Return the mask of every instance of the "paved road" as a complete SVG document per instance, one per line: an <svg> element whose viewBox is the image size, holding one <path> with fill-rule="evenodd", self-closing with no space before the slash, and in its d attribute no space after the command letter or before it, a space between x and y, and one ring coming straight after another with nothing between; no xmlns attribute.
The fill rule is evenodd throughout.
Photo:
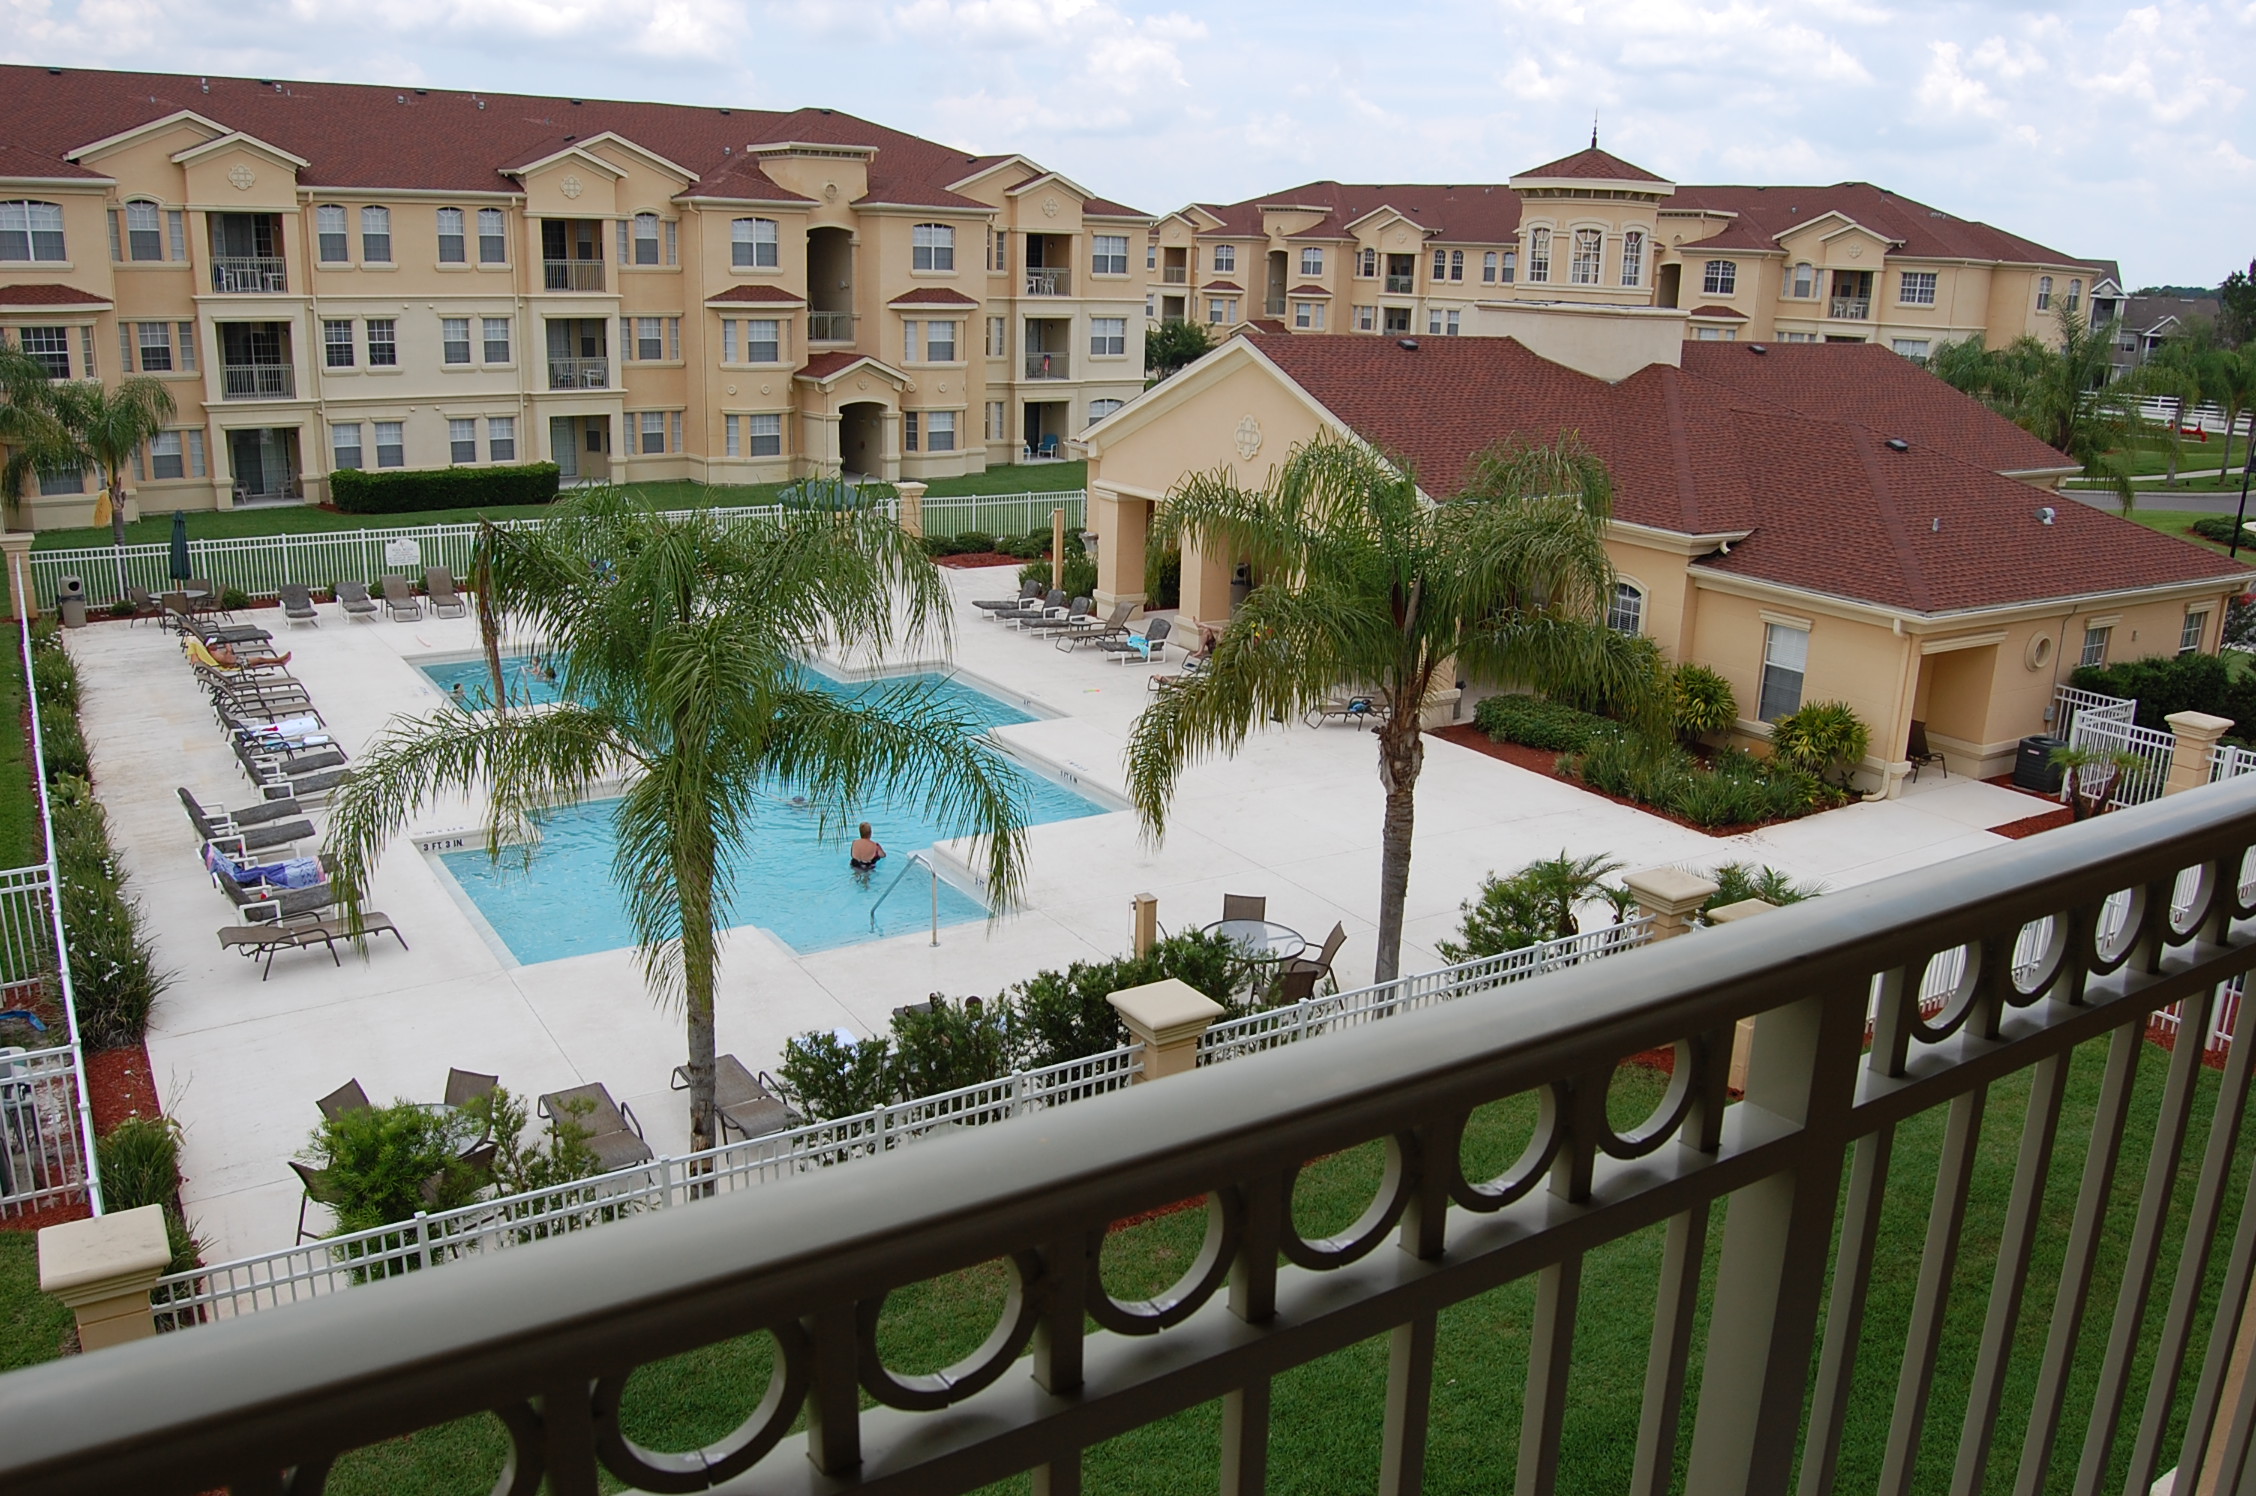
<svg viewBox="0 0 2256 1496"><path fill-rule="evenodd" d="M2137 491L2137 509L2217 515L2230 515L2235 513L2240 501L2237 491L2226 493L2190 493L2142 488ZM2119 512L2119 504L2114 494L2103 490L2061 489L2062 494L2109 513ZM2251 491L2249 517L2256 520L2256 490Z"/></svg>

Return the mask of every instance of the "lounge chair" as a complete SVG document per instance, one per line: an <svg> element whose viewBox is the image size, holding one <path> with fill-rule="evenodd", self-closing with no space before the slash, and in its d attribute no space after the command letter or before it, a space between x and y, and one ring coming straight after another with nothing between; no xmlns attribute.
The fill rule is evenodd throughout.
<svg viewBox="0 0 2256 1496"><path fill-rule="evenodd" d="M357 581L336 583L333 591L342 611L349 621L355 619L375 620L380 611L379 604L372 598L365 583Z"/></svg>
<svg viewBox="0 0 2256 1496"><path fill-rule="evenodd" d="M1365 723L1376 724L1386 722L1388 715L1383 698L1370 694L1358 693L1324 702L1311 709L1304 719L1310 727L1318 727L1329 721L1343 720L1352 722L1360 729Z"/></svg>
<svg viewBox="0 0 2256 1496"><path fill-rule="evenodd" d="M415 596L407 579L396 575L387 575L382 581L384 609L392 621L416 621L422 618L422 604Z"/></svg>
<svg viewBox="0 0 2256 1496"><path fill-rule="evenodd" d="M450 570L446 568L428 568L425 572L425 588L431 610L436 617L465 617L468 611L467 602L459 591Z"/></svg>
<svg viewBox="0 0 2256 1496"><path fill-rule="evenodd" d="M607 1172L651 1161L654 1155L644 1138L641 1125L627 1105L614 1102L600 1081L540 1096L536 1114L554 1123L568 1116L589 1134L585 1142Z"/></svg>
<svg viewBox="0 0 2256 1496"><path fill-rule="evenodd" d="M498 1085L498 1075L464 1071L450 1066L443 1099L445 1106L459 1108L480 1097L490 1094Z"/></svg>
<svg viewBox="0 0 2256 1496"><path fill-rule="evenodd" d="M1266 897L1224 894L1222 920L1227 920L1266 921Z"/></svg>
<svg viewBox="0 0 2256 1496"><path fill-rule="evenodd" d="M196 617L185 594L177 592L164 593L161 603L166 615L166 622L184 633L193 635L210 647L218 644L271 643L271 632L252 624L218 624Z"/></svg>
<svg viewBox="0 0 2256 1496"><path fill-rule="evenodd" d="M299 809L294 800L268 802L241 810L239 819L222 811L216 817L208 812L185 787L178 787L178 794L202 843L232 843L238 855L293 845L316 835L311 821L301 817L290 819Z"/></svg>
<svg viewBox="0 0 2256 1496"><path fill-rule="evenodd" d="M281 744L254 743L238 738L234 746L240 765L254 782L267 783L277 777L302 777L342 767L347 761L344 751L335 747L309 746L294 748Z"/></svg>
<svg viewBox="0 0 2256 1496"><path fill-rule="evenodd" d="M354 1112L373 1110L372 1103L355 1077L317 1103L325 1118L332 1120Z"/></svg>
<svg viewBox="0 0 2256 1496"><path fill-rule="evenodd" d="M270 977L274 956L281 951L323 946L332 955L333 963L342 966L335 950L335 936L321 920L307 919L222 927L218 932L218 941L223 950L232 950L254 961L263 956L262 982Z"/></svg>
<svg viewBox="0 0 2256 1496"><path fill-rule="evenodd" d="M1099 647L1107 657L1117 662L1133 656L1148 664L1164 656L1164 644L1171 630L1171 621L1165 617L1148 619L1144 633L1128 632L1118 638L1101 641Z"/></svg>
<svg viewBox="0 0 2256 1496"><path fill-rule="evenodd" d="M206 865L214 882L229 899L245 922L272 923L319 915L334 906L338 891L328 880L304 887L280 887L246 876L259 871L236 864L231 855L207 845Z"/></svg>
<svg viewBox="0 0 2256 1496"><path fill-rule="evenodd" d="M282 583L278 589L278 596L287 622L291 624L310 623L317 627L319 618L318 610L311 597L310 587L301 583Z"/></svg>
<svg viewBox="0 0 2256 1496"><path fill-rule="evenodd" d="M1007 599L974 600L971 605L991 616L998 613L1015 611L1042 597L1045 588L1038 580L1022 584L1018 597Z"/></svg>
<svg viewBox="0 0 2256 1496"><path fill-rule="evenodd" d="M1014 611L994 614L999 622L1018 623L1045 616L1051 609L1063 610L1067 605L1065 594L1059 589L1051 589L1039 598L1031 600Z"/></svg>
<svg viewBox="0 0 2256 1496"><path fill-rule="evenodd" d="M730 1133L744 1140L780 1131L800 1124L801 1119L777 1093L772 1078L763 1074L756 1076L733 1054L723 1054L716 1059L715 1104L720 1117L723 1141ZM689 1089L686 1067L675 1067L671 1088L680 1092Z"/></svg>
<svg viewBox="0 0 2256 1496"><path fill-rule="evenodd" d="M1915 719L1910 722L1907 747L1907 757L1912 766L1911 777L1916 782L1921 767L1926 764L1934 764L1943 769L1944 777L1948 777L1947 762L1943 754L1930 748L1924 722Z"/></svg>
<svg viewBox="0 0 2256 1496"><path fill-rule="evenodd" d="M317 1169L294 1158L288 1165L300 1179L303 1192L298 1220L297 1241L301 1243L309 1239L318 1239L323 1233L316 1231L308 1232L305 1222L306 1203L319 1203L333 1210L345 1203L345 1196L329 1171Z"/></svg>
<svg viewBox="0 0 2256 1496"><path fill-rule="evenodd" d="M1062 616L1053 615L1027 622L1021 626L1030 631L1068 631L1082 626L1093 616L1093 600L1088 597L1074 598L1067 613Z"/></svg>
<svg viewBox="0 0 2256 1496"><path fill-rule="evenodd" d="M1075 621L1057 638L1055 648L1068 652L1082 644L1124 637L1128 631L1127 621L1137 605L1133 602L1120 602L1115 604L1110 614L1101 622L1092 616Z"/></svg>

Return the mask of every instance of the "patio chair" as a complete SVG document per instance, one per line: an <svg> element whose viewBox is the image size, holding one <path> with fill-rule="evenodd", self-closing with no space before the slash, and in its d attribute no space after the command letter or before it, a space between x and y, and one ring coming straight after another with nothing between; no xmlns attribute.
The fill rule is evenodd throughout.
<svg viewBox="0 0 2256 1496"><path fill-rule="evenodd" d="M1278 971L1274 993L1274 1006L1281 1006L1311 1001L1320 972L1312 968L1288 968Z"/></svg>
<svg viewBox="0 0 2256 1496"><path fill-rule="evenodd" d="M1010 612L995 614L999 622L1020 623L1045 616L1052 608L1062 610L1067 606L1065 594L1059 589L1050 589L1042 597L1031 600L1018 609Z"/></svg>
<svg viewBox="0 0 2256 1496"><path fill-rule="evenodd" d="M333 964L341 966L334 944L334 936L319 920L299 919L260 924L224 926L217 933L221 949L233 951L255 961L263 956L262 983L270 977L274 956L282 951L323 946L332 956Z"/></svg>
<svg viewBox="0 0 2256 1496"><path fill-rule="evenodd" d="M302 1193L296 1240L300 1243L310 1239L319 1239L324 1233L307 1230L305 1222L306 1204L317 1203L334 1210L345 1202L345 1198L329 1171L318 1169L294 1158L288 1164L301 1181Z"/></svg>
<svg viewBox="0 0 2256 1496"><path fill-rule="evenodd" d="M221 606L222 590L213 579L206 577L191 577L184 580L184 589L191 594L199 592L203 595L195 600L194 611L201 615L215 615L227 618L233 616Z"/></svg>
<svg viewBox="0 0 2256 1496"><path fill-rule="evenodd" d="M282 583L278 589L278 596L287 622L291 624L308 623L318 627L318 610L311 597L310 586L300 583Z"/></svg>
<svg viewBox="0 0 2256 1496"><path fill-rule="evenodd" d="M1290 959L1281 964L1280 973L1287 978L1300 973L1307 973L1312 987L1314 980L1333 975L1333 964L1347 937L1343 924L1337 922L1318 953L1312 957L1304 954Z"/></svg>
<svg viewBox="0 0 2256 1496"><path fill-rule="evenodd" d="M449 568L426 568L425 575L425 588L432 613L438 617L465 617L468 612L467 602L460 592Z"/></svg>
<svg viewBox="0 0 2256 1496"><path fill-rule="evenodd" d="M1023 583L1017 598L974 600L971 605L991 618L999 613L1015 611L1042 597L1045 588L1038 580Z"/></svg>
<svg viewBox="0 0 2256 1496"><path fill-rule="evenodd" d="M208 812L184 786L176 789L201 843L232 843L238 854L284 847L312 838L316 833L310 820L301 817L286 819L299 809L294 801L270 801L243 810L241 820L227 815L223 810L217 817Z"/></svg>
<svg viewBox="0 0 2256 1496"><path fill-rule="evenodd" d="M1148 619L1144 633L1126 632L1120 638L1101 641L1099 647L1109 659L1119 662L1135 656L1148 665L1157 657L1164 657L1164 644L1173 626L1168 618Z"/></svg>
<svg viewBox="0 0 2256 1496"><path fill-rule="evenodd" d="M763 1072L756 1076L732 1053L717 1057L715 1079L715 1105L720 1117L723 1140L732 1133L743 1140L766 1135L799 1125L801 1119L777 1093L773 1079ZM687 1066L679 1066L673 1071L672 1090L688 1090Z"/></svg>
<svg viewBox="0 0 2256 1496"><path fill-rule="evenodd" d="M358 1080L354 1078L317 1102L325 1118L332 1120L354 1112L373 1110L372 1104Z"/></svg>
<svg viewBox="0 0 2256 1496"><path fill-rule="evenodd" d="M1083 626L1093 616L1093 600L1086 596L1073 599L1069 609L1064 616L1052 615L1026 622L1022 627L1030 631L1069 631Z"/></svg>
<svg viewBox="0 0 2256 1496"><path fill-rule="evenodd" d="M379 604L372 598L366 584L358 581L336 583L332 591L348 621L359 619L375 620L380 611Z"/></svg>
<svg viewBox="0 0 2256 1496"><path fill-rule="evenodd" d="M422 618L422 604L415 596L406 578L389 574L382 581L384 609L392 621L416 621Z"/></svg>
<svg viewBox="0 0 2256 1496"><path fill-rule="evenodd" d="M641 1125L627 1105L614 1102L600 1081L540 1096L536 1114L554 1122L569 1116L588 1132L586 1143L607 1172L651 1161L654 1155L644 1139Z"/></svg>
<svg viewBox="0 0 2256 1496"><path fill-rule="evenodd" d="M1222 920L1266 921L1266 897L1224 894Z"/></svg>
<svg viewBox="0 0 2256 1496"><path fill-rule="evenodd" d="M164 617L164 610L152 593L146 588L130 586L125 589L125 599L133 605L134 611L131 618L131 626L136 626L143 621L154 620L161 622Z"/></svg>
<svg viewBox="0 0 2256 1496"><path fill-rule="evenodd" d="M1932 750L1929 744L1924 722L1914 719L1910 723L1907 748L1907 757L1912 765L1911 778L1916 782L1921 766L1932 763L1942 768L1944 777L1948 777L1947 762L1943 754Z"/></svg>
<svg viewBox="0 0 2256 1496"><path fill-rule="evenodd" d="M446 1106L459 1108L480 1097L490 1094L498 1085L498 1075L464 1071L450 1066L443 1099Z"/></svg>
<svg viewBox="0 0 2256 1496"><path fill-rule="evenodd" d="M1062 652L1069 652L1084 643L1095 642L1122 637L1128 632L1127 621L1138 604L1132 602L1117 602L1107 617L1100 622L1092 616L1080 620L1065 630L1054 646Z"/></svg>
<svg viewBox="0 0 2256 1496"><path fill-rule="evenodd" d="M247 923L275 923L318 916L334 906L337 889L325 878L320 883L299 887L286 887L269 884L262 878L246 878L253 870L235 863L230 855L222 852L217 857L206 855L205 864L214 882L236 908L239 916ZM207 854L214 850L207 845Z"/></svg>
<svg viewBox="0 0 2256 1496"><path fill-rule="evenodd" d="M1038 444L1029 450L1029 456L1038 459L1054 459L1058 457L1060 449L1060 437L1054 433L1043 435Z"/></svg>

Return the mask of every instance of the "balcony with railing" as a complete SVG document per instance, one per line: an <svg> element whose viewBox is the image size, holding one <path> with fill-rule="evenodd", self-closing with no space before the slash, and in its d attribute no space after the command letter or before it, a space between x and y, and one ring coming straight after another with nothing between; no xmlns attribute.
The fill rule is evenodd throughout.
<svg viewBox="0 0 2256 1496"><path fill-rule="evenodd" d="M1520 1489L1712 1493L2106 1490L2247 1493L2256 1386L2236 1348L2256 1266L2248 1044L2149 1040L2232 1032L2238 982L2256 961L2256 776L2213 785L1716 928L1666 938L1378 1023L1331 1013L1332 1031L1216 1065L1142 1069L1146 1081L1039 1114L950 1127L843 1168L780 1166L778 1181L440 1267L436 1246L390 1280L54 1362L0 1379L0 1488L22 1493L316 1489L343 1452L489 1412L516 1490L695 1489L973 1491L1027 1471L1048 1492L1095 1490L1120 1460L1201 1467L1172 1488L1314 1486L1346 1446L1381 1491L1485 1485L1516 1464ZM703 1449L659 1454L635 1442L636 1371L694 1353L729 1358L744 1423ZM889 1365L888 1297L985 1293L995 1330L958 1363L924 1375ZM1123 1281L1111 1226L1191 1201L1173 1286Z"/></svg>
<svg viewBox="0 0 2256 1496"><path fill-rule="evenodd" d="M291 365L275 363L230 363L222 366L222 397L226 400L294 399L294 372Z"/></svg>
<svg viewBox="0 0 2256 1496"><path fill-rule="evenodd" d="M287 291L286 260L280 256L252 255L225 255L214 257L212 264L212 284L214 292L222 294L281 293Z"/></svg>
<svg viewBox="0 0 2256 1496"><path fill-rule="evenodd" d="M1030 380L1062 380L1070 378L1070 354L1063 350L1048 351L1042 350L1028 350L1025 356L1026 378Z"/></svg>
<svg viewBox="0 0 2256 1496"><path fill-rule="evenodd" d="M602 292L605 288L604 263L599 259L545 259L543 263L544 290L551 292Z"/></svg>
<svg viewBox="0 0 2256 1496"><path fill-rule="evenodd" d="M609 387L609 359L601 357L550 357L548 361L548 389L556 390L604 389Z"/></svg>
<svg viewBox="0 0 2256 1496"><path fill-rule="evenodd" d="M1072 294L1072 280L1070 268L1062 266L1034 266L1025 271L1024 294L1028 296L1068 296Z"/></svg>
<svg viewBox="0 0 2256 1496"><path fill-rule="evenodd" d="M854 315L847 311L816 311L809 311L809 339L813 342L852 342L854 337Z"/></svg>
<svg viewBox="0 0 2256 1496"><path fill-rule="evenodd" d="M1163 283L1173 285L1179 285L1186 284L1188 279L1187 266L1171 264L1163 268Z"/></svg>
<svg viewBox="0 0 2256 1496"><path fill-rule="evenodd" d="M1846 297L1837 296L1830 299L1828 316L1838 320L1868 320L1870 316L1870 298Z"/></svg>
<svg viewBox="0 0 2256 1496"><path fill-rule="evenodd" d="M1410 295L1415 293L1415 276L1411 274L1390 274L1384 277L1384 294L1397 295Z"/></svg>

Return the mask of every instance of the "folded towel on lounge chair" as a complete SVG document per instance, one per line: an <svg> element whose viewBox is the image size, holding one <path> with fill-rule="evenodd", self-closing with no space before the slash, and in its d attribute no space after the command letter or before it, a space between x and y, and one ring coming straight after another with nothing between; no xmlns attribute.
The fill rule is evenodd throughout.
<svg viewBox="0 0 2256 1496"><path fill-rule="evenodd" d="M263 886L290 889L318 887L328 881L325 869L317 857L293 858L277 864L251 865L237 862L212 843L207 843L204 850L205 865L210 872L223 875L242 887Z"/></svg>

